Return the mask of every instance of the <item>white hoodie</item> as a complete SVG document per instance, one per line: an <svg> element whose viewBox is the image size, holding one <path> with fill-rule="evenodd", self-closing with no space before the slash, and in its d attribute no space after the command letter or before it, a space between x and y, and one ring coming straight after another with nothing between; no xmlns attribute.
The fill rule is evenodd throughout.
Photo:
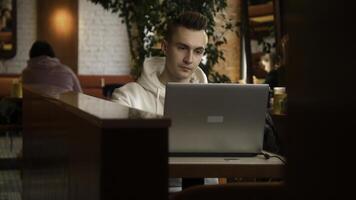
<svg viewBox="0 0 356 200"><path fill-rule="evenodd" d="M144 65L143 73L136 82L129 83L122 87L115 89L112 95L112 100L117 102L123 105L135 108L149 112L157 114L163 115L164 104L165 96L165 85L160 82L158 78L163 71L165 66L165 57L153 57L145 60ZM198 67L192 75L190 82L193 83L208 83L207 78L202 69ZM170 190L175 191L174 187L181 186L181 179L174 178L170 178L169 181ZM218 180L217 178L205 178L205 184L217 184Z"/></svg>
<svg viewBox="0 0 356 200"><path fill-rule="evenodd" d="M165 98L165 85L160 82L158 78L163 71L165 66L165 57L153 57L145 60L144 64L143 73L136 82L129 83L122 87L115 90L112 95L112 100L117 102L123 105L131 107L153 113L163 115L164 102ZM192 83L207 83L207 78L203 71L198 67L195 72L194 72L190 81Z"/></svg>

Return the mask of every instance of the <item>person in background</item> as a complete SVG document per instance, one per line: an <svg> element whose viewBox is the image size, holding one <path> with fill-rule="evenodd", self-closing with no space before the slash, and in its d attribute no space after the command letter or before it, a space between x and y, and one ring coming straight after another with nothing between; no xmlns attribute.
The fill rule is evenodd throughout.
<svg viewBox="0 0 356 200"><path fill-rule="evenodd" d="M270 85L269 86L273 89L275 87L281 87L281 86L285 87L286 85L286 79L285 81L286 75L286 69L288 54L287 56L288 50L288 45L289 37L288 35L284 35L281 39L280 46L280 53L277 57L274 53L271 57L271 69L267 75L265 81L265 83Z"/></svg>
<svg viewBox="0 0 356 200"><path fill-rule="evenodd" d="M266 53L257 53L252 55L252 62L251 62L254 79L258 79L259 82L261 79L263 82L268 72L266 71L264 66L261 65L261 59L264 55ZM254 81L255 84L257 81Z"/></svg>
<svg viewBox="0 0 356 200"><path fill-rule="evenodd" d="M32 46L29 53L30 58L27 63L27 67L23 70L22 75L22 80L23 84L33 85L40 86L50 86L55 87L60 89L64 92L68 91L83 92L79 81L75 73L67 66L62 64L58 58L56 58L54 51L52 47L48 42L44 41L35 41Z"/></svg>
<svg viewBox="0 0 356 200"><path fill-rule="evenodd" d="M279 85L278 80L280 64L279 63L279 59L277 55L273 53L267 53L261 57L260 65L264 67L265 71L267 71L268 72L266 76L265 81L264 83L269 85L271 89L278 86Z"/></svg>
<svg viewBox="0 0 356 200"><path fill-rule="evenodd" d="M167 32L161 46L161 48L166 57L153 57L145 60L144 64L143 73L136 82L129 83L124 86L117 89L113 92L112 100L124 105L149 112L163 115L164 111L165 89L165 85L169 82L194 83L208 83L207 78L202 69L198 67L203 58L208 41L207 35L205 31L207 27L207 18L198 12L185 12L167 25ZM196 184L204 184L204 179L188 180L183 178L183 187ZM170 191L175 186L179 188L180 182L175 179L170 179ZM209 184L219 182L214 178L210 179L205 179L205 183Z"/></svg>
<svg viewBox="0 0 356 200"><path fill-rule="evenodd" d="M0 23L0 31L3 32L11 31L12 27L12 23L11 10L7 9L3 9L1 10Z"/></svg>

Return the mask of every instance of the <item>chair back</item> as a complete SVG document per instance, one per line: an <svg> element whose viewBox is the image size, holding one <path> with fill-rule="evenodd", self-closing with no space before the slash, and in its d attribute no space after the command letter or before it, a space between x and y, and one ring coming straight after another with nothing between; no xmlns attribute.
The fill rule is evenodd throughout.
<svg viewBox="0 0 356 200"><path fill-rule="evenodd" d="M124 85L126 84L124 83L121 84L119 83L115 84L107 84L104 86L102 92L103 90L103 96L109 99L111 98L112 94L116 88L119 88L123 86Z"/></svg>

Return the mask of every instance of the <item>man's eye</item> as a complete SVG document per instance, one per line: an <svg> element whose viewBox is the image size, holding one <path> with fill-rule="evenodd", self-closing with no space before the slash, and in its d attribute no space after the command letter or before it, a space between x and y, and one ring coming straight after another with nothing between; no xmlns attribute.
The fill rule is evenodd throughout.
<svg viewBox="0 0 356 200"><path fill-rule="evenodd" d="M183 46L178 46L178 49L182 50L187 49Z"/></svg>
<svg viewBox="0 0 356 200"><path fill-rule="evenodd" d="M195 53L198 54L203 54L204 52L204 50L196 50Z"/></svg>

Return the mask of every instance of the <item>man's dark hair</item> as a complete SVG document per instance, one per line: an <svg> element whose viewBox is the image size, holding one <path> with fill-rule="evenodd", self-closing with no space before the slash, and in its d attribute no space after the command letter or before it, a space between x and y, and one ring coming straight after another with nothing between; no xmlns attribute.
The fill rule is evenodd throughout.
<svg viewBox="0 0 356 200"><path fill-rule="evenodd" d="M54 58L55 56L55 55L54 51L51 45L46 41L41 41L39 40L34 42L30 50L30 51L29 55L31 59L32 58L40 56L48 56Z"/></svg>
<svg viewBox="0 0 356 200"><path fill-rule="evenodd" d="M208 21L206 17L200 13L198 12L190 11L186 11L188 12L183 12L179 17L169 22L168 23L167 27L167 31L165 35L165 40L170 41L171 37L176 30L177 27L184 27L188 29L200 31L201 30L206 30Z"/></svg>

